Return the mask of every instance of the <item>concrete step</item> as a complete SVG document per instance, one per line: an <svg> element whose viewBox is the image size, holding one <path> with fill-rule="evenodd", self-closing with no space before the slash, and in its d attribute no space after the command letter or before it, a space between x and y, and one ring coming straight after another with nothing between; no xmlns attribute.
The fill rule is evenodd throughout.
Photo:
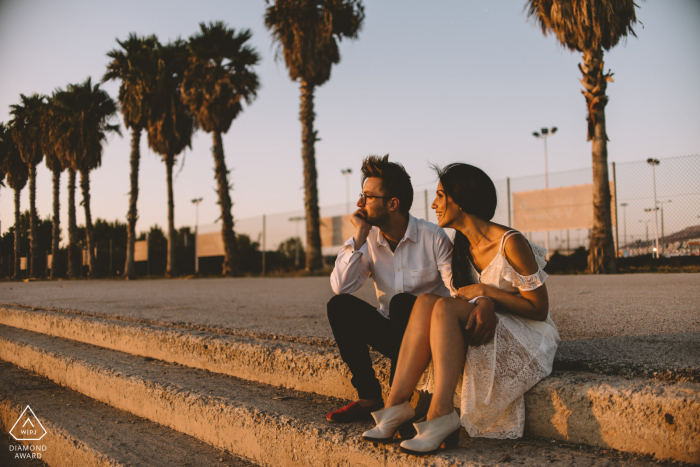
<svg viewBox="0 0 700 467"><path fill-rule="evenodd" d="M167 326L158 326L121 320L0 306L0 323L144 357L152 358L268 384L343 399L353 399L355 393L349 382L349 374L338 353L336 348L301 344L287 341L261 339ZM686 382L664 382L578 372L556 372L526 393L526 431L529 435L638 453L654 454L659 458L700 461L700 385ZM377 367L385 392L388 392L388 360L378 357Z"/></svg>
<svg viewBox="0 0 700 467"><path fill-rule="evenodd" d="M328 424L324 415L345 402L334 398L243 380L233 377L18 329L0 326L0 359L38 374L58 384L104 404L85 405L91 399L84 398L74 401L60 399L52 406L56 386L39 377L31 380L45 382L32 384L53 388L43 396L34 396L33 385L14 375L21 370L2 368L7 377L0 384L0 394L16 395L11 421L25 404L31 403L42 421L46 418L54 423L49 429L67 449L81 437L65 428L58 430L62 417L74 421L66 425L109 438L102 443L116 451L135 452L156 457L176 446L187 449L182 442L159 443L146 434L137 434L130 423L136 416L195 438L261 465L276 466L421 466L492 465L509 462L527 465L583 465L606 466L612 464L642 466L658 465L660 461L644 456L626 454L610 449L596 448L528 437L520 440L469 439L463 432L459 447L426 457L407 456L400 452L397 445L379 446L361 441L360 434L372 426L368 422L349 425ZM101 449L81 449L88 460L74 465L103 465L92 462ZM122 414L129 411L123 420L101 416L100 408ZM67 417L69 402L71 410L85 410ZM130 447L119 445L130 439L137 443ZM65 388L65 393L83 397Z"/></svg>
<svg viewBox="0 0 700 467"><path fill-rule="evenodd" d="M64 467L119 466L168 467L203 466L256 467L253 463L187 435L110 406L4 361L0 360L0 431L8 434L29 404L46 433L39 441L16 441L11 436L9 442L3 443L0 464L6 466L39 466ZM25 445L29 450L19 450Z"/></svg>

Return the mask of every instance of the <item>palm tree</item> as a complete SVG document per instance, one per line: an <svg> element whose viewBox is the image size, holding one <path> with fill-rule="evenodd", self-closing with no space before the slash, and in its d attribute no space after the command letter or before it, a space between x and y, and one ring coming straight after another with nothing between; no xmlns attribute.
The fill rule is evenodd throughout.
<svg viewBox="0 0 700 467"><path fill-rule="evenodd" d="M166 274L172 276L176 274L176 266L175 247L177 233L174 226L174 208L172 174L176 156L187 147L191 147L192 136L196 127L194 116L188 107L183 103L181 95L181 87L184 72L188 64L188 50L186 41L177 40L164 46L157 46L158 66L158 74L154 84L152 106L147 125L148 142L152 150L161 155L166 166L166 172L168 196L168 242Z"/></svg>
<svg viewBox="0 0 700 467"><path fill-rule="evenodd" d="M128 279L135 279L134 244L136 237L136 232L138 189L138 176L140 156L140 144L141 130L146 126L152 85L157 68L157 63L154 56L154 51L158 44L156 36L139 37L132 32L125 41L116 40L121 49L114 49L107 54L112 60L107 67L107 71L103 77L102 82L119 79L121 82L118 99L126 128L131 129L131 154L130 158L131 172L130 179L131 189L128 216L127 251L124 277Z"/></svg>
<svg viewBox="0 0 700 467"><path fill-rule="evenodd" d="M340 54L337 42L345 38L356 39L361 28L364 18L364 8L361 0L277 0L268 7L265 14L265 24L278 46L278 57L283 57L291 79L300 81L301 93L300 120L302 124L302 156L304 167L304 176L307 241L306 262L307 270L319 269L323 266L320 235L316 165L314 147L318 133L314 128L314 87L323 85L330 77L332 65L340 62Z"/></svg>
<svg viewBox="0 0 700 467"><path fill-rule="evenodd" d="M78 132L74 131L73 122L75 111L77 106L75 93L69 89L63 90L59 88L53 93L51 110L56 126L55 142L57 155L63 167L68 169L68 271L69 277L74 278L79 276L83 261L82 255L78 246L78 234L76 216L75 196L76 188L76 170L72 164L79 157L75 154L79 149Z"/></svg>
<svg viewBox="0 0 700 467"><path fill-rule="evenodd" d="M61 173L64 169L59 153L61 149L59 134L59 115L55 111L54 99L53 95L49 100L42 119L42 132L41 143L46 165L53 175L53 205L52 228L52 252L51 279L56 279L58 274L57 270L60 235L60 181Z"/></svg>
<svg viewBox="0 0 700 467"><path fill-rule="evenodd" d="M3 164L2 168L8 184L14 191L15 220L14 231L14 271L13 275L15 279L20 279L20 197L21 191L26 185L29 175L29 169L27 164L23 161L16 143L12 135L13 131L12 127L4 125L0 123L0 153L3 154Z"/></svg>
<svg viewBox="0 0 700 467"><path fill-rule="evenodd" d="M50 108L55 131L53 138L55 150L62 167L68 170L68 276L73 279L79 276L82 265L82 257L78 248L77 228L75 202L76 178L76 171L71 166L71 160L76 157L72 154L76 149L76 133L71 131L72 127L73 102L74 97L71 92L57 88L52 95Z"/></svg>
<svg viewBox="0 0 700 467"><path fill-rule="evenodd" d="M199 127L213 135L213 145L212 152L215 164L215 177L217 182L222 223L222 235L225 253L223 268L223 275L233 275L237 274L236 253L236 238L233 229L234 225L231 208L230 188L221 135L227 132L233 121L243 109L242 100L250 104L257 95L260 80L252 68L261 60L255 49L245 43L252 37L252 31L245 29L236 34L235 30L222 22L213 22L208 24L200 23L200 31L189 38L190 57L188 67L185 72L182 87L182 99L196 117Z"/></svg>
<svg viewBox="0 0 700 467"><path fill-rule="evenodd" d="M90 205L90 171L95 169L101 165L102 146L110 132L121 134L118 125L113 125L108 122L116 115L117 109L116 104L104 90L100 89L99 84L92 85L91 79L87 78L85 82L75 85L68 85L66 92L56 92L57 102L61 107L63 121L61 131L66 141L70 142L73 148L65 153L67 165L74 171L81 173L81 189L83 196L83 205L85 210L86 236L88 265L90 276L94 276L94 246Z"/></svg>
<svg viewBox="0 0 700 467"><path fill-rule="evenodd" d="M527 0L528 14L541 28L544 35L554 34L562 45L573 51L582 53L584 62L578 66L583 76L581 80L588 110L588 129L587 140L592 142L593 190L594 222L589 245L588 272L593 273L616 273L617 267L612 231L611 210L611 196L609 183L607 147L608 139L605 124L605 107L608 101L606 94L607 83L613 81L611 72L604 73L603 51L608 51L629 35L635 36L632 26L636 23L636 6L633 0Z"/></svg>
<svg viewBox="0 0 700 467"><path fill-rule="evenodd" d="M36 94L28 97L20 93L21 104L10 105L12 118L12 134L22 159L28 168L29 176L30 222L30 277L38 277L40 267L39 262L41 258L38 251L38 228L37 223L38 217L36 209L36 167L43 158L42 148L40 143L42 130L41 121L46 103L45 96Z"/></svg>

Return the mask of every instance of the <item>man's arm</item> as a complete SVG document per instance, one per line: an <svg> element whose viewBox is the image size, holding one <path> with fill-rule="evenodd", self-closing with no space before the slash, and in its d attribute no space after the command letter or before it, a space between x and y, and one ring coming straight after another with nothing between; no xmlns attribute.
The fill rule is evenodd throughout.
<svg viewBox="0 0 700 467"><path fill-rule="evenodd" d="M371 268L368 258L368 249L367 240L371 227L365 220L361 212L358 210L350 217L356 230L353 238L349 239L341 249L336 260L335 266L331 276L331 282L332 290L337 294L344 294L351 293L359 289L368 278Z"/></svg>

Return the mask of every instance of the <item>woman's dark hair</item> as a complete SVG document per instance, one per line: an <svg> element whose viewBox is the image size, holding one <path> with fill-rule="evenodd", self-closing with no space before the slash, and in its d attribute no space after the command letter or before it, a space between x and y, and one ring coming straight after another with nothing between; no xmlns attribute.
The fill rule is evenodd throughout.
<svg viewBox="0 0 700 467"><path fill-rule="evenodd" d="M442 168L434 167L444 190L460 208L463 212L477 217L488 222L493 218L497 204L497 196L495 187L489 176L479 168L463 163L454 163ZM469 277L469 264L471 257L469 250L469 239L457 229L454 240L452 263L452 284L455 289L471 284Z"/></svg>

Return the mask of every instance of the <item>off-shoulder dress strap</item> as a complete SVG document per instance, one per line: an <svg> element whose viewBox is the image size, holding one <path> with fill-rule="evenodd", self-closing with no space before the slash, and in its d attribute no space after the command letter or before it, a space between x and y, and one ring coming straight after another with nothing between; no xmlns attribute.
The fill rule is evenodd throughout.
<svg viewBox="0 0 700 467"><path fill-rule="evenodd" d="M511 237L518 234L522 235L522 233L516 230L510 230L505 233L502 238L501 244L499 248L499 252L503 253L504 251L506 241Z"/></svg>

